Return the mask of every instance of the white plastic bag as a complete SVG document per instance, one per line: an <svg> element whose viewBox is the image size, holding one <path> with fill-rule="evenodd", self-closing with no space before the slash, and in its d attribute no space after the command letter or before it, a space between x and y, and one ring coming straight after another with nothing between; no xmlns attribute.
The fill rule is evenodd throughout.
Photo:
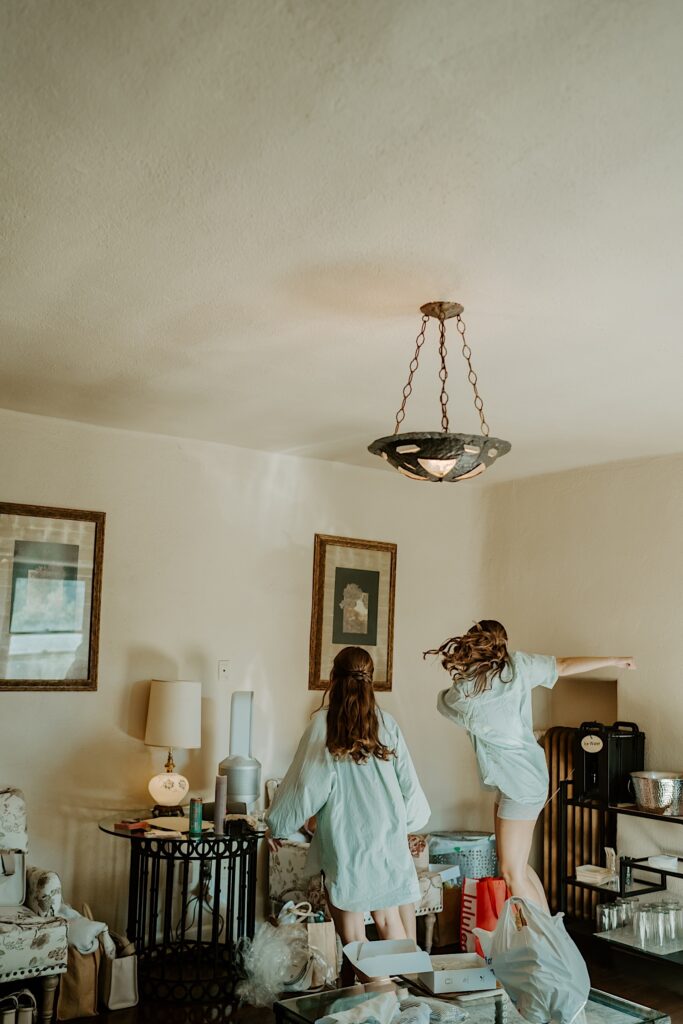
<svg viewBox="0 0 683 1024"><path fill-rule="evenodd" d="M565 930L561 913L553 917L536 904L514 896L506 902L494 932L490 933L477 929L485 954L491 958L493 970L523 1018L531 1024L579 1024L578 1018L589 999L590 981L585 963L578 949Z"/></svg>
<svg viewBox="0 0 683 1024"><path fill-rule="evenodd" d="M278 928L266 922L260 925L253 939L244 938L239 941L238 947L246 977L237 987L237 993L242 1000L254 1006L270 1006L282 991L295 979L308 963L308 942L305 933L289 928Z"/></svg>
<svg viewBox="0 0 683 1024"><path fill-rule="evenodd" d="M242 1001L254 1006L270 1006L282 992L301 992L318 990L333 980L336 972L319 949L310 946L307 924L279 924L275 926L266 921L258 929L253 940L245 937L239 941L238 948L246 978L237 985L237 993Z"/></svg>

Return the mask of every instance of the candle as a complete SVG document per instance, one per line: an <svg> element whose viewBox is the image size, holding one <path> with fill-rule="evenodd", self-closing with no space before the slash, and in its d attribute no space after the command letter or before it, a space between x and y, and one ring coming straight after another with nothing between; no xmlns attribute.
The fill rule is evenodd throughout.
<svg viewBox="0 0 683 1024"><path fill-rule="evenodd" d="M227 791L227 777L223 775L217 775L215 785L214 824L214 834L223 836L226 811Z"/></svg>

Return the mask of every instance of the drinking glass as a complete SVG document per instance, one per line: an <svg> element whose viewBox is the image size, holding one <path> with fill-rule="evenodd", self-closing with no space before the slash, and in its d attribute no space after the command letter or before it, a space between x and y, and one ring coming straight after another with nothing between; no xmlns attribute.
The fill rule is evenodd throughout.
<svg viewBox="0 0 683 1024"><path fill-rule="evenodd" d="M615 927L624 927L627 922L627 905L626 901L618 897L613 904L613 911L615 919Z"/></svg>
<svg viewBox="0 0 683 1024"><path fill-rule="evenodd" d="M665 946L667 942L667 927L668 911L665 904L659 904L653 907L652 914L652 945L657 948Z"/></svg>
<svg viewBox="0 0 683 1024"><path fill-rule="evenodd" d="M634 928L636 943L640 948L646 949L650 946L652 939L652 925L653 913L651 904L640 904L636 911L634 921Z"/></svg>
<svg viewBox="0 0 683 1024"><path fill-rule="evenodd" d="M624 901L624 925L626 928L633 929L634 923L634 919L638 906L638 902L637 898L632 898Z"/></svg>
<svg viewBox="0 0 683 1024"><path fill-rule="evenodd" d="M679 923L681 912L681 904L677 900L667 899L665 905L665 923L666 939L667 943L672 943L676 942L679 936Z"/></svg>
<svg viewBox="0 0 683 1024"><path fill-rule="evenodd" d="M596 923L598 932L604 932L611 929L611 908L609 904L598 904L596 907Z"/></svg>

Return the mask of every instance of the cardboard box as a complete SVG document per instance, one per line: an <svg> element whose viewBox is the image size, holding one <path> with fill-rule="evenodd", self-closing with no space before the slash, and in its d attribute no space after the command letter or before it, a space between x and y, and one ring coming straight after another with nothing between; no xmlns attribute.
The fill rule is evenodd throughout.
<svg viewBox="0 0 683 1024"><path fill-rule="evenodd" d="M388 940L369 942L353 942L344 946L344 953L353 966L368 977L387 977L406 974L432 973L432 966L430 956L420 949L413 940Z"/></svg>
<svg viewBox="0 0 683 1024"><path fill-rule="evenodd" d="M460 922L461 888L456 886L445 885L443 889L443 910L436 915L436 925L433 946L439 948L454 946L460 949Z"/></svg>
<svg viewBox="0 0 683 1024"><path fill-rule="evenodd" d="M496 977L484 959L475 953L452 954L431 956L431 971L421 972L419 976L424 985L434 994L457 992L469 992L496 989Z"/></svg>

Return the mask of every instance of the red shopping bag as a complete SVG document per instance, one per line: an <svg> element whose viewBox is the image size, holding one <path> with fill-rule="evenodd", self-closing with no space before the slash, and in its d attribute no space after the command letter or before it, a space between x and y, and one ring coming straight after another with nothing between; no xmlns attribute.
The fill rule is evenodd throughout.
<svg viewBox="0 0 683 1024"><path fill-rule="evenodd" d="M503 907L510 894L504 879L488 877L477 879L464 878L462 888L461 917L461 950L469 952L476 952L484 956L478 939L474 933L475 928L494 931Z"/></svg>

